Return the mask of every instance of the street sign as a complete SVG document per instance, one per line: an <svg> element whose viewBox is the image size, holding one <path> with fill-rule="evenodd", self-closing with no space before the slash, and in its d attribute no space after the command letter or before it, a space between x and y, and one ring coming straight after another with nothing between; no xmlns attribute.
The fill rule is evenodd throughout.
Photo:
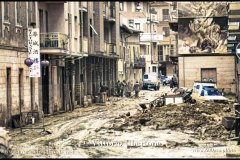
<svg viewBox="0 0 240 160"><path fill-rule="evenodd" d="M40 68L41 70L40 63L40 43L39 28L28 28L28 56L33 62L33 63L29 68L29 77L40 77L41 75Z"/></svg>

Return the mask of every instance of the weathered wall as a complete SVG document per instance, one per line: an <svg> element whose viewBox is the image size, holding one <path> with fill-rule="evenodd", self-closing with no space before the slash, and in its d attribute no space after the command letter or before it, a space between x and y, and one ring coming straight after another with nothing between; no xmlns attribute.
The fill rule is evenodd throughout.
<svg viewBox="0 0 240 160"><path fill-rule="evenodd" d="M194 80L195 81L200 81L201 79L201 68L216 68L217 72L217 87L220 88L224 88L225 92L230 91L234 93L236 93L236 87L234 82L233 84L233 80L235 80L235 65L234 56L192 56L190 57L179 57L179 83L180 87L183 87L192 88Z"/></svg>

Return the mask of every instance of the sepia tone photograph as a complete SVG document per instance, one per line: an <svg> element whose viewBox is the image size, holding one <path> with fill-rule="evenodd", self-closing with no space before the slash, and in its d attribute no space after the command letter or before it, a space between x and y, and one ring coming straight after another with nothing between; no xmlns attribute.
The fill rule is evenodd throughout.
<svg viewBox="0 0 240 160"><path fill-rule="evenodd" d="M185 159L212 158L240 158L240 33L240 2L234 1L188 1L184 2L176 1L172 2L168 1L0 1L0 159L46 159L53 158L60 159L65 158L69 159L82 158L92 159L111 158L179 158Z"/></svg>

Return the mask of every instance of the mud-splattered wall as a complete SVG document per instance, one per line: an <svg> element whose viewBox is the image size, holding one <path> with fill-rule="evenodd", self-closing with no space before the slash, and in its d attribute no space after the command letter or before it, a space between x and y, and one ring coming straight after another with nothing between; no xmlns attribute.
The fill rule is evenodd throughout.
<svg viewBox="0 0 240 160"><path fill-rule="evenodd" d="M178 14L179 18L178 22L179 38L178 45L179 43L179 54L210 53L227 53L227 31L228 27L227 6L227 2L178 2Z"/></svg>

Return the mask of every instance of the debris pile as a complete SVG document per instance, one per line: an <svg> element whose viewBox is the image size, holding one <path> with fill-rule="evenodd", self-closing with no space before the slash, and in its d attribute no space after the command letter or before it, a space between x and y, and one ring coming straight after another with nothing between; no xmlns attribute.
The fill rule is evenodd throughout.
<svg viewBox="0 0 240 160"><path fill-rule="evenodd" d="M136 131L140 131L142 126L148 126L155 130L168 129L185 132L186 133L192 134L193 137L200 139L204 139L208 138L226 140L228 137L229 133L224 127L221 122L222 117L231 114L233 104L206 103L197 103L194 105L184 103L180 105L170 105L159 107L155 107L148 110L144 110L141 114L140 112L134 115L125 114L120 117L116 118L114 122L121 122L119 123L114 123L112 129L120 131L129 131L131 132Z"/></svg>

